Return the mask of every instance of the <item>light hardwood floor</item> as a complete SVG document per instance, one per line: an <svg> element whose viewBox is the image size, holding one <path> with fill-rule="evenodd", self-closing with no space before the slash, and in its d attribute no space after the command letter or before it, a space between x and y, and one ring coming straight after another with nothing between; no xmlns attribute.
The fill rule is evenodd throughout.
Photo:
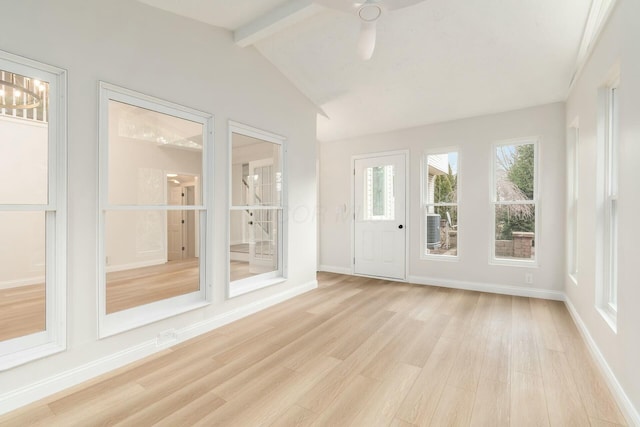
<svg viewBox="0 0 640 427"><path fill-rule="evenodd" d="M617 426L625 422L563 304L558 302L422 286L322 273L318 289L179 345L151 357L4 416L0 417L0 426L81 426L114 425L143 426L405 426Z"/></svg>
<svg viewBox="0 0 640 427"><path fill-rule="evenodd" d="M179 261L170 261L165 264L109 273L107 275L107 305L106 310L108 314L188 293L197 291L199 287L198 259L187 259ZM45 330L45 284L37 284L6 289L0 289L0 341L31 334Z"/></svg>

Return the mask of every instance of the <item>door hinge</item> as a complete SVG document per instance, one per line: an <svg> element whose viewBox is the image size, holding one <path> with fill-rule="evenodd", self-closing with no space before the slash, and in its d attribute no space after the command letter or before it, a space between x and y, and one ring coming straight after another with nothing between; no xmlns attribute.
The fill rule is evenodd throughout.
<svg viewBox="0 0 640 427"><path fill-rule="evenodd" d="M184 197L185 197L185 193L181 193L181 196Z"/></svg>
<svg viewBox="0 0 640 427"><path fill-rule="evenodd" d="M354 169L353 171L354 177L356 174L356 169Z"/></svg>
<svg viewBox="0 0 640 427"><path fill-rule="evenodd" d="M356 261L355 256L353 259L353 263L355 266Z"/></svg>
<svg viewBox="0 0 640 427"><path fill-rule="evenodd" d="M184 224L185 222L185 220L181 220L181 223Z"/></svg>
<svg viewBox="0 0 640 427"><path fill-rule="evenodd" d="M184 245L182 248L182 251L186 250L185 249Z"/></svg>

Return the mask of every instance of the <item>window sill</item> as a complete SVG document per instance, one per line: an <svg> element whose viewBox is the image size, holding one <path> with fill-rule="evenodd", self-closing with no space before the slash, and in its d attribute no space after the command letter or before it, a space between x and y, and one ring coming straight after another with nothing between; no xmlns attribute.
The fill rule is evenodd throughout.
<svg viewBox="0 0 640 427"><path fill-rule="evenodd" d="M230 283L228 293L228 298L233 298L261 289L285 282L287 279L281 276L272 278L262 278L259 276L236 281Z"/></svg>
<svg viewBox="0 0 640 427"><path fill-rule="evenodd" d="M615 334L617 334L617 313L613 312L611 312L600 307L596 307L597 310L602 317Z"/></svg>
<svg viewBox="0 0 640 427"><path fill-rule="evenodd" d="M537 268L538 264L537 260L520 260L510 259L494 258L489 261L489 265L496 266L507 266L516 267L533 268Z"/></svg>
<svg viewBox="0 0 640 427"><path fill-rule="evenodd" d="M169 299L119 312L114 313L104 316L101 320L99 330L99 340L146 325L210 305L210 301L204 300L200 292Z"/></svg>
<svg viewBox="0 0 640 427"><path fill-rule="evenodd" d="M460 256L458 255L454 256L448 255L422 255L419 260L426 261L434 261L455 262L459 262L460 260Z"/></svg>
<svg viewBox="0 0 640 427"><path fill-rule="evenodd" d="M66 346L55 343L47 343L41 345L29 348L2 356L0 356L0 372L8 370L21 365L59 353L66 351Z"/></svg>
<svg viewBox="0 0 640 427"><path fill-rule="evenodd" d="M573 274L568 274L569 278L574 285L577 286L578 286L578 283L577 276Z"/></svg>

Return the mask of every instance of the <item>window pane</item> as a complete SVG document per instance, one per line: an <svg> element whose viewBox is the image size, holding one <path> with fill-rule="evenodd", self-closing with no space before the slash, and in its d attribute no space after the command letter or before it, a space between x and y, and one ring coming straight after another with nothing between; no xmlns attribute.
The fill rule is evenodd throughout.
<svg viewBox="0 0 640 427"><path fill-rule="evenodd" d="M107 211L105 221L107 282L106 291L106 300L107 314L198 291L200 287L199 237L200 211L156 211L147 210L143 211Z"/></svg>
<svg viewBox="0 0 640 427"><path fill-rule="evenodd" d="M232 206L282 206L282 188L281 145L240 134L232 133Z"/></svg>
<svg viewBox="0 0 640 427"><path fill-rule="evenodd" d="M282 223L282 211L270 209L258 209L254 210L235 210L231 211L230 280L235 281L261 274L280 270L278 257L279 247L279 234Z"/></svg>
<svg viewBox="0 0 640 427"><path fill-rule="evenodd" d="M515 205L496 205L495 210L495 228L496 234L495 239L495 254L496 258L535 259L535 206L532 204L517 204Z"/></svg>
<svg viewBox="0 0 640 427"><path fill-rule="evenodd" d="M364 177L365 183L364 187L365 191L365 211L364 220L395 220L394 175L394 165L379 166L366 168L364 172Z"/></svg>
<svg viewBox="0 0 640 427"><path fill-rule="evenodd" d="M534 200L535 187L535 144L522 144L520 145L504 145L496 147L495 160L495 169L496 201L505 201Z"/></svg>
<svg viewBox="0 0 640 427"><path fill-rule="evenodd" d="M457 203L458 169L458 156L457 152L450 152L441 154L427 155L426 166L427 172L425 175L425 200L427 204L436 203Z"/></svg>
<svg viewBox="0 0 640 427"><path fill-rule="evenodd" d="M425 254L432 255L457 256L458 241L457 206L428 206L425 221Z"/></svg>
<svg viewBox="0 0 640 427"><path fill-rule="evenodd" d="M18 337L46 330L45 312L45 212L0 212L0 281L0 341Z"/></svg>
<svg viewBox="0 0 640 427"><path fill-rule="evenodd" d="M201 204L202 196L201 182L202 170L203 124L116 101L109 100L109 163L108 180L109 200L110 204L131 205L156 205L177 204L168 200L167 183L178 185L193 185L195 192L191 205Z"/></svg>
<svg viewBox="0 0 640 427"><path fill-rule="evenodd" d="M5 71L0 69L0 204L48 204L48 199L48 83Z"/></svg>

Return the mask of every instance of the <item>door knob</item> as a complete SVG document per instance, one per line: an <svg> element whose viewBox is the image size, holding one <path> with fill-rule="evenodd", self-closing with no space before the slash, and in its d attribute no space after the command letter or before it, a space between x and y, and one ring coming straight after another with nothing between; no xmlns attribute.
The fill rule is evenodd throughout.
<svg viewBox="0 0 640 427"><path fill-rule="evenodd" d="M402 224L398 226L399 229L403 229L403 225Z"/></svg>

